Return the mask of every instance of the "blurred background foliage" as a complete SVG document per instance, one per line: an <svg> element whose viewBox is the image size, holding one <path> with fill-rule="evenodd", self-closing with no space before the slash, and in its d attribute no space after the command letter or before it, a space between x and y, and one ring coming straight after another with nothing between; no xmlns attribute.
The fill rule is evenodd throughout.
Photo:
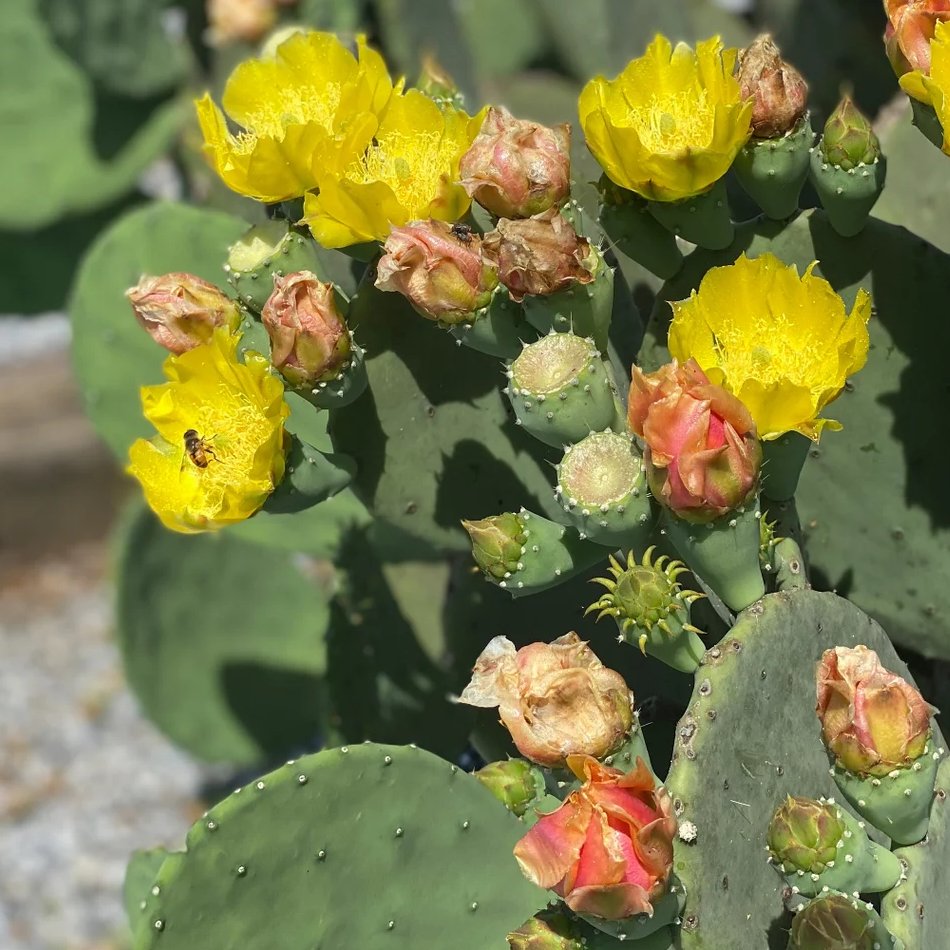
<svg viewBox="0 0 950 950"><path fill-rule="evenodd" d="M241 40L210 46L208 12L203 0L84 0L13 0L6 8L0 46L0 73L6 93L0 100L0 121L8 136L0 156L0 174L7 185L0 194L0 243L6 264L0 276L0 312L25 314L62 309L83 250L115 216L151 198L178 198L248 215L262 210L227 191L203 164L191 99L207 88L218 94L234 64L256 52L257 41ZM730 13L738 4L705 0L590 0L572 4L546 0L299 0L278 7L280 23L300 23L345 34L367 33L396 71L414 79L425 56L431 55L456 79L470 106L499 101L527 117L553 122L576 119L576 94L582 82L596 73L612 75L643 50L656 31L691 41L719 32L728 44L743 45L762 29L772 31L787 57L809 77L817 127L847 85L864 111L874 116L896 91L896 83L880 48L884 19L880 5L862 0L761 0ZM577 142L576 179L583 181L597 177L593 161ZM924 194L920 206L933 221L942 213ZM906 136L900 147L927 154L917 137Z"/></svg>

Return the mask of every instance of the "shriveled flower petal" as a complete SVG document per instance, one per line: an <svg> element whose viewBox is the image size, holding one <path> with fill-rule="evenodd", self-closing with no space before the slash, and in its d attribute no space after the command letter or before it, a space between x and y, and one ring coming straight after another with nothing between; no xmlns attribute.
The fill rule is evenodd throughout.
<svg viewBox="0 0 950 950"><path fill-rule="evenodd" d="M796 269L769 253L751 259L742 254L734 264L710 269L687 300L670 303L674 313L669 333L669 351L678 360L694 359L714 381L739 398L751 414L761 439L770 440L795 430L817 442L823 427L841 428L834 420L822 418L819 413L842 392L847 378L861 369L866 361L869 345L867 325L871 312L870 296L859 289L851 314L827 281L813 274L814 263L800 277Z"/></svg>
<svg viewBox="0 0 950 950"><path fill-rule="evenodd" d="M737 53L735 49L724 49L718 36L699 43L695 50L680 42L674 49L667 38L658 34L641 58L632 60L613 81L599 75L586 84L579 97L579 115L589 149L612 181L651 200L674 201L702 193L726 173L738 152L751 135L752 98L742 101L739 84L733 74Z"/></svg>

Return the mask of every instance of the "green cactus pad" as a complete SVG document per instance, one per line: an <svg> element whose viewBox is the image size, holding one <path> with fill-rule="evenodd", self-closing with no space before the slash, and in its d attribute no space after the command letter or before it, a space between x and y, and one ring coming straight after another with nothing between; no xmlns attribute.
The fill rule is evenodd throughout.
<svg viewBox="0 0 950 950"><path fill-rule="evenodd" d="M148 717L171 739L200 759L244 764L259 761L263 754L282 754L296 743L312 741L325 726L328 702L323 678L326 666L324 633L330 616L325 597L313 579L306 577L290 552L266 551L229 534L188 536L169 532L144 508L129 518L119 538L117 582L117 632L127 680Z"/></svg>
<svg viewBox="0 0 950 950"><path fill-rule="evenodd" d="M766 593L759 563L760 534L759 519L761 515L757 497L747 499L745 505L712 522L698 524L685 521L664 509L662 520L663 531L686 563L723 601L733 611L743 610Z"/></svg>
<svg viewBox="0 0 950 950"><path fill-rule="evenodd" d="M536 330L526 321L522 307L512 301L503 285L499 285L494 292L490 305L476 312L472 322L454 324L445 328L457 341L479 352L505 359L514 359L520 354L525 343L537 338Z"/></svg>
<svg viewBox="0 0 950 950"><path fill-rule="evenodd" d="M548 445L561 447L579 442L591 433L616 425L618 410L615 387L593 341L568 333L552 332L534 343L527 345L517 359L509 364L509 384L505 389L520 426Z"/></svg>
<svg viewBox="0 0 950 950"><path fill-rule="evenodd" d="M319 503L343 490L351 481L355 468L353 460L338 453L324 453L294 437L286 458L285 476L264 503L264 509L271 514L284 514L302 511Z"/></svg>
<svg viewBox="0 0 950 950"><path fill-rule="evenodd" d="M886 159L882 154L871 164L862 164L847 170L828 163L818 147L811 152L811 180L832 226L841 237L852 237L860 233L864 228L871 210L883 190L886 174Z"/></svg>
<svg viewBox="0 0 950 950"><path fill-rule="evenodd" d="M648 543L654 520L641 457L632 436L607 431L594 433L567 449L557 469L558 479L556 491L568 517L582 536L612 548L623 546L640 550Z"/></svg>
<svg viewBox="0 0 950 950"><path fill-rule="evenodd" d="M613 306L614 272L604 261L599 251L594 251L599 256L595 279L590 284L579 284L547 296L527 295L523 301L524 316L540 333L547 333L551 331L572 333L579 336L592 338L600 351L606 351L608 343L608 334Z"/></svg>
<svg viewBox="0 0 950 950"><path fill-rule="evenodd" d="M792 499L797 489L801 473L809 451L814 444L805 436L793 431L782 434L776 439L762 442L763 455L762 468L762 494L770 500L784 502Z"/></svg>
<svg viewBox="0 0 950 950"><path fill-rule="evenodd" d="M443 557L447 551L466 551L469 543L459 522L528 504L555 518L560 510L551 491L548 457L553 455L513 426L497 375L482 354L461 346L429 321L421 320L400 294L379 292L367 279L351 301L349 320L367 354L368 391L353 403L333 412L330 422L334 448L357 459L354 490L398 539L399 558Z"/></svg>
<svg viewBox="0 0 950 950"><path fill-rule="evenodd" d="M708 191L694 197L672 202L649 201L648 206L651 214L672 233L707 249L716 250L728 247L734 239L735 230L731 217L724 179L719 179Z"/></svg>
<svg viewBox="0 0 950 950"><path fill-rule="evenodd" d="M164 848L159 847L152 849L134 851L127 865L123 885L123 903L127 919L133 933L137 929L147 907L148 892L161 866L170 853Z"/></svg>
<svg viewBox="0 0 950 950"><path fill-rule="evenodd" d="M650 213L647 201L634 193L621 188L604 175L598 185L602 198L598 220L611 245L652 273L665 280L675 275L683 265L683 255L678 246L674 234L666 228Z"/></svg>
<svg viewBox="0 0 950 950"><path fill-rule="evenodd" d="M790 864L782 865L778 858L773 856L776 868L782 873L794 893L814 897L829 889L846 892L873 893L887 891L896 884L901 875L901 865L891 852L868 838L864 824L835 803L833 799L822 799L836 809L844 832L838 842L832 865L818 872L797 869Z"/></svg>
<svg viewBox="0 0 950 950"><path fill-rule="evenodd" d="M313 387L293 390L318 409L338 409L350 404L363 394L368 383L365 362L365 350L351 338L351 347L349 359L341 369L340 374L336 379L320 381Z"/></svg>
<svg viewBox="0 0 950 950"><path fill-rule="evenodd" d="M926 838L918 844L897 849L894 853L904 866L904 878L882 899L881 912L885 924L892 933L903 940L908 948L940 947L950 930L950 903L947 899L945 874L950 850L950 840L947 797L950 792L950 760L944 759L940 764L937 772L935 797Z"/></svg>
<svg viewBox="0 0 950 950"><path fill-rule="evenodd" d="M950 423L946 414L930 409L945 404L946 353L950 352L950 324L944 317L943 303L950 295L950 258L902 228L871 218L859 236L843 241L821 211L805 212L784 228L763 220L740 226L734 245L719 254L698 250L689 256L682 272L662 289L640 359L645 370L653 370L670 359L665 347L670 301L686 299L709 267L732 263L743 251L751 258L770 251L802 272L813 260L850 309L859 286L873 291L874 315L869 324L871 342L867 365L852 379L826 413L843 424L842 432L825 432L820 445L811 448L796 495L813 586L837 589L882 623L893 638L927 656L950 657L950 505L942 446L950 443Z"/></svg>
<svg viewBox="0 0 950 950"><path fill-rule="evenodd" d="M310 238L283 219L275 219L251 228L234 244L230 246L224 269L238 299L253 312L260 313L273 290L273 276L282 276L299 271L310 271L323 281L328 281L324 257L328 254Z"/></svg>
<svg viewBox="0 0 950 950"><path fill-rule="evenodd" d="M250 783L210 810L188 833L185 852L169 856L150 889L146 917L136 934L135 950L193 950L197 947L239 947L243 950L272 950L276 939L283 950L368 950L436 948L448 938L457 950L482 950L497 943L547 903L549 894L525 880L510 852L526 829L475 778L420 748L366 744L306 756Z"/></svg>
<svg viewBox="0 0 950 950"><path fill-rule="evenodd" d="M943 128L933 106L920 102L914 98L910 98L910 102L913 112L913 124L919 129L921 133L939 149L943 149L944 133Z"/></svg>
<svg viewBox="0 0 950 950"><path fill-rule="evenodd" d="M668 932L668 926L679 920L686 902L686 897L682 885L674 878L669 891L655 903L653 915L640 914L620 920L608 920L583 914L577 915L583 920L596 929L618 941L649 939L654 934ZM660 937L658 946L663 946L663 937ZM636 944L636 949L640 950L640 945Z"/></svg>
<svg viewBox="0 0 950 950"><path fill-rule="evenodd" d="M775 807L787 794L840 798L831 777L815 711L815 667L825 649L864 643L877 651L886 667L910 678L882 629L852 604L832 594L797 590L769 595L741 614L731 632L706 654L687 714L680 720L668 785L680 823L691 822L695 838L675 842L674 868L688 893L681 938L683 950L721 950L724 933L736 950L758 950L769 945L769 932L782 919L784 880L767 869L766 833Z"/></svg>
<svg viewBox="0 0 950 950"><path fill-rule="evenodd" d="M122 217L93 244L83 261L70 301L73 336L73 360L87 415L98 432L122 463L127 461L129 447L136 437L150 437L154 431L142 415L139 388L164 381L161 366L168 354L139 325L123 292L145 274L159 275L175 271L191 272L209 281L223 283L220 267L228 246L245 228L243 221L228 215L165 202L139 208Z"/></svg>
<svg viewBox="0 0 950 950"><path fill-rule="evenodd" d="M809 172L809 151L814 139L814 134L807 114L785 135L772 139L751 139L739 152L732 168L741 186L756 202L770 219L785 220L797 211L800 193Z"/></svg>
<svg viewBox="0 0 950 950"><path fill-rule="evenodd" d="M854 775L834 763L833 776L842 793L856 811L898 845L909 845L917 843L926 835L933 798L938 759L945 755L945 750L932 735L924 752L911 768L894 770L880 777Z"/></svg>

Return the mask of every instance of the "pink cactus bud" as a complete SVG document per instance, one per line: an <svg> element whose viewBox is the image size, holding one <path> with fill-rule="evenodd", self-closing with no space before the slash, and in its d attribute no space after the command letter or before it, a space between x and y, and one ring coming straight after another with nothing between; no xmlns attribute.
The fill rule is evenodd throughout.
<svg viewBox="0 0 950 950"><path fill-rule="evenodd" d="M933 38L937 22L950 20L950 0L885 0L884 5L888 20L884 38L887 55L897 76L913 70L930 75L930 43Z"/></svg>
<svg viewBox="0 0 950 950"><path fill-rule="evenodd" d="M461 184L472 198L495 216L505 218L526 218L562 204L570 194L570 126L565 123L552 128L516 118L504 107L490 107L481 129L468 151L462 156L460 166Z"/></svg>
<svg viewBox="0 0 950 950"><path fill-rule="evenodd" d="M808 87L802 75L792 66L782 59L779 48L768 34L762 34L740 54L738 76L742 98L754 98L752 125L753 135L758 138L775 138L785 134L795 127L807 109Z"/></svg>
<svg viewBox="0 0 950 950"><path fill-rule="evenodd" d="M422 316L445 323L455 324L470 320L474 311L487 306L498 283L498 277L493 265L482 256L482 238L465 225L453 225L437 220L428 220L393 228L384 245L384 254L378 263L376 285L380 290L402 293Z"/></svg>
<svg viewBox="0 0 950 950"><path fill-rule="evenodd" d="M632 724L633 697L621 675L603 666L594 653L575 633L569 633L550 643L533 643L519 650L505 637L494 637L477 659L471 680L459 698L462 703L480 707L498 707L501 720L511 734L517 749L527 758L545 767L561 767L573 752L602 758L620 745Z"/></svg>
<svg viewBox="0 0 950 950"><path fill-rule="evenodd" d="M215 327L228 325L233 331L240 321L240 312L234 301L212 284L192 274L180 272L174 272L159 276L143 276L137 285L127 290L126 295L138 320L155 341L172 353L180 354L210 340Z"/></svg>
<svg viewBox="0 0 950 950"><path fill-rule="evenodd" d="M930 734L930 717L937 711L925 701L919 692L902 678L883 667L876 652L862 645L853 648L839 647L825 651L817 667L817 709L825 743L842 767L856 774L883 775L897 768L906 768L923 754Z"/></svg>
<svg viewBox="0 0 950 950"><path fill-rule="evenodd" d="M274 290L262 309L262 321L270 337L272 363L295 387L309 386L319 381L337 378L348 360L351 349L350 336L344 320L338 311L333 284L321 282L311 271L300 271L284 276L274 275Z"/></svg>
<svg viewBox="0 0 950 950"><path fill-rule="evenodd" d="M710 381L693 358L682 365L674 361L647 375L634 365L628 404L629 428L646 441L645 459L649 486L655 497L682 518L696 522L712 521L740 505L756 490L761 459L761 450L752 416L737 398Z"/></svg>
<svg viewBox="0 0 950 950"><path fill-rule="evenodd" d="M542 817L515 846L514 854L527 878L542 887L554 889L572 910L613 920L643 913L653 916L653 903L665 894L672 865L672 843L677 827L669 794L656 781L640 757L633 772L625 773L603 765L589 756L571 755L567 765L585 784L569 795L559 809Z"/></svg>
<svg viewBox="0 0 950 950"><path fill-rule="evenodd" d="M520 303L526 295L548 295L576 284L588 284L594 280L599 264L597 252L585 238L579 236L572 226L555 208L530 218L514 220L501 219L494 230L484 236L483 252L498 268L500 280L508 289L512 299Z"/></svg>

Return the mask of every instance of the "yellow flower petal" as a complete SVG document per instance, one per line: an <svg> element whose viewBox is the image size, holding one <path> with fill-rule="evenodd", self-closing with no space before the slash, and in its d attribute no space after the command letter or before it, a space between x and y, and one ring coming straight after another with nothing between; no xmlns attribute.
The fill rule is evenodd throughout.
<svg viewBox="0 0 950 950"><path fill-rule="evenodd" d="M471 200L459 183L459 163L480 129L485 110L473 117L455 109L440 109L432 100L415 89L392 97L367 152L338 173L325 179L318 194L306 196L303 221L308 224L317 241L327 247L340 247L387 238L391 227L422 219L456 221L467 212Z"/></svg>
<svg viewBox="0 0 950 950"><path fill-rule="evenodd" d="M147 502L167 527L185 533L212 530L245 519L258 510L284 475L285 439L283 424L289 413L282 382L271 373L268 360L256 354L247 354L243 364L237 358L238 337L219 327L209 342L166 360L164 368L168 383L142 388L143 412L159 433L153 440L138 439L131 447L128 471L141 482ZM186 444L185 432L194 430L204 457L192 455Z"/></svg>
<svg viewBox="0 0 950 950"><path fill-rule="evenodd" d="M935 33L930 45L931 57L930 76L924 76L918 73L910 73L906 76L918 76L927 98L921 100L932 105L943 129L942 151L950 155L950 21L941 21L936 24ZM917 98L922 98L914 93L918 90L911 79L906 85L903 76L900 85Z"/></svg>
<svg viewBox="0 0 950 950"><path fill-rule="evenodd" d="M734 264L710 269L689 299L671 303L674 314L669 333L669 352L680 362L694 357L710 378L737 396L750 409L761 439L772 440L789 431L797 431L816 441L824 427L841 428L837 422L819 417L819 413L840 394L846 380L866 363L869 344L867 324L871 311L871 299L865 291L859 291L850 315L828 282L813 274L814 263L800 277L794 267L785 265L771 253L750 260L743 254Z"/></svg>
<svg viewBox="0 0 950 950"><path fill-rule="evenodd" d="M681 200L704 192L726 173L737 153L751 135L752 100L742 102L738 82L733 75L737 51L723 48L717 36L699 43L695 51L681 42L674 49L666 38L658 34L641 58L631 61L614 81L598 75L583 88L578 101L579 116L589 148L612 181L649 199L665 201Z"/></svg>
<svg viewBox="0 0 950 950"><path fill-rule="evenodd" d="M274 55L241 63L228 79L223 96L224 110L243 130L236 135L229 132L224 116L207 95L195 103L208 159L225 183L236 192L271 203L299 196L359 158L373 138L394 89L382 58L358 39L358 60L332 33L295 33L278 47Z"/></svg>

